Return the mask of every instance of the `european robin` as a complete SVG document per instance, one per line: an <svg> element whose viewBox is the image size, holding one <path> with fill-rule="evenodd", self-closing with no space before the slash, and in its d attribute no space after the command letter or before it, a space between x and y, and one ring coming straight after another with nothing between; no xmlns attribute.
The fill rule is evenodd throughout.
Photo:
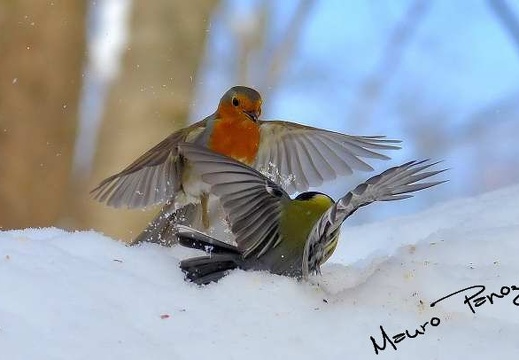
<svg viewBox="0 0 519 360"><path fill-rule="evenodd" d="M267 174L271 180L282 185L288 193L306 191L311 186L317 186L340 175L349 175L355 170L370 171L374 169L363 159L390 159L378 151L400 149L396 144L401 141L387 139L382 136L353 136L284 121L260 121L262 98L256 90L242 86L234 86L223 95L215 112L199 122L175 132L145 153L122 171L103 180L92 192L94 198L111 206L137 208L159 203L166 203L162 210L144 231L133 242L147 241L167 244L171 237L168 232L173 221L205 229L209 227L208 202L209 192L189 169L189 165L178 153L178 144L182 142L194 143L253 167Z"/></svg>

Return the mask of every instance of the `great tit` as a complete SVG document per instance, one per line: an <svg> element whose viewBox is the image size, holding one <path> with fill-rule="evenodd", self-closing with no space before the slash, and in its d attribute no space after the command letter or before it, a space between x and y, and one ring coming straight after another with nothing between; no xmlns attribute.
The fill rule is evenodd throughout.
<svg viewBox="0 0 519 360"><path fill-rule="evenodd" d="M231 270L237 268L248 270L265 270L276 274L306 279L311 274L320 272L320 267L331 255L336 247L342 222L358 209L375 201L392 201L412 197L411 193L440 184L446 181L421 182L446 170L424 171L436 164L426 161L412 161L389 169L359 185L336 202L327 195L319 192L305 192L292 199L284 189L256 170L238 161L193 144L181 143L178 148L193 168L210 187L212 193L219 197L237 245L232 245L222 242L194 229L181 225L175 228L181 245L207 251L209 255L181 260L180 267L186 275L186 279L198 284L206 284L213 281L217 281Z"/></svg>

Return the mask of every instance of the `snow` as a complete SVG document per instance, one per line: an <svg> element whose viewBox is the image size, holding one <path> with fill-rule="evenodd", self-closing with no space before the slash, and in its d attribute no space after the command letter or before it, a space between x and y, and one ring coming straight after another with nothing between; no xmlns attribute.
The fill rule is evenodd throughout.
<svg viewBox="0 0 519 360"><path fill-rule="evenodd" d="M93 231L72 233L53 228L19 230L0 232L0 359L197 359L290 359L460 359L517 358L519 351L517 332L519 325L519 290L513 290L512 285L518 285L519 263L516 258L519 251L519 185L473 198L455 200L414 215L356 227L342 226L343 236L337 252L323 269L323 275L307 283L265 273L236 271L217 283L201 288L185 282L178 266L179 259L195 254L192 249L164 248L150 244L130 247ZM430 303L456 291L474 285L484 285L487 289L478 296L510 291L503 299L492 296L493 302L471 299L474 314L463 299L476 293L476 288L451 297L430 308ZM411 336L426 322L424 334L396 343L397 351L389 345L376 356L370 336L382 347L383 341L380 325L390 338L407 330Z"/></svg>

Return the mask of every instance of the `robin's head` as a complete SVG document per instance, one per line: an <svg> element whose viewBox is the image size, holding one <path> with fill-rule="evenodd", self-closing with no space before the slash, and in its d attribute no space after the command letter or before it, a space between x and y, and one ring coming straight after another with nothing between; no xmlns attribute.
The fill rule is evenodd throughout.
<svg viewBox="0 0 519 360"><path fill-rule="evenodd" d="M261 114L261 108L262 102L261 95L254 89L242 86L235 86L228 90L223 96L220 101L218 109L221 113L239 113L244 114L249 117L252 121L256 122Z"/></svg>

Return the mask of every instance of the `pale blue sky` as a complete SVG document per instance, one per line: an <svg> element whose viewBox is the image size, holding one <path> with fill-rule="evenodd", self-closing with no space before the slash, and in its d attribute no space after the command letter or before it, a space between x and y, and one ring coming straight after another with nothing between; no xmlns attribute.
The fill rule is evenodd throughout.
<svg viewBox="0 0 519 360"><path fill-rule="evenodd" d="M402 204L380 206L365 217L371 219L412 212L450 198L468 196L519 182L519 150L515 137L519 130L519 44L515 44L485 0L428 0L422 17L416 19L416 27L402 51L396 51L400 59L387 75L387 81L366 122L354 115L364 111L363 103L359 101L359 87L379 69L393 30L416 1L334 0L330 1L316 1L304 25L292 56L274 91L264 93L264 118L289 120L351 134L374 135L382 134L403 140L403 150L394 154L392 162L373 163L378 171L411 159L432 157L445 160L444 166L452 168L447 176L452 181L433 191L421 193L414 199ZM258 19L257 4L264 3L259 0L223 0L210 22L205 60L196 78L197 89L191 117L193 122L213 112L222 93L236 82L237 53L234 34L237 28L248 28ZM261 82L265 66L277 42L284 34L298 1L272 1L267 1L270 7L266 46L261 56L253 59L252 81L248 85L255 87ZM100 54L115 53L124 41L125 4L130 4L129 0L102 0L96 6L106 8L95 23L100 38L106 42L92 48L99 50ZM369 174L363 174L353 179L340 179L319 189L337 198ZM519 17L519 3L511 0L507 2ZM102 90L91 85L91 91L103 94ZM477 121L481 125L475 131L470 125Z"/></svg>
<svg viewBox="0 0 519 360"><path fill-rule="evenodd" d="M359 100L358 87L378 69L389 35L414 1L358 1L317 1L304 27L293 57L274 92L266 98L265 118L285 119L353 134L383 134L404 140L404 150L395 155L392 163L378 163L377 170L409 159L429 157L446 160L444 166L452 168L447 176L451 181L441 189L419 195L407 205L390 206L389 213L406 213L449 198L466 196L519 182L519 152L514 136L519 130L519 121L510 120L519 117L519 99L511 114L508 108L501 118L497 112L483 122L483 137L469 133L474 114L494 105L502 99L519 96L519 44L515 44L486 1L460 1L438 0L429 2L412 35L400 54L401 59L390 75L381 97L375 102L370 124L354 122L351 116ZM199 118L211 112L223 92L236 81L233 75L235 48L231 30L237 23L251 21L257 1L226 0L213 18L207 52L208 56L199 80L197 102L193 110L193 118ZM274 16L268 28L269 45L283 33L298 1L272 2ZM440 144L432 150L419 145L422 140L408 130L414 127L429 129L443 128L448 146ZM337 197L349 189L351 180L342 179L321 189ZM509 1L518 17L519 3ZM403 109L416 115L405 118ZM460 140L466 136L469 143Z"/></svg>

